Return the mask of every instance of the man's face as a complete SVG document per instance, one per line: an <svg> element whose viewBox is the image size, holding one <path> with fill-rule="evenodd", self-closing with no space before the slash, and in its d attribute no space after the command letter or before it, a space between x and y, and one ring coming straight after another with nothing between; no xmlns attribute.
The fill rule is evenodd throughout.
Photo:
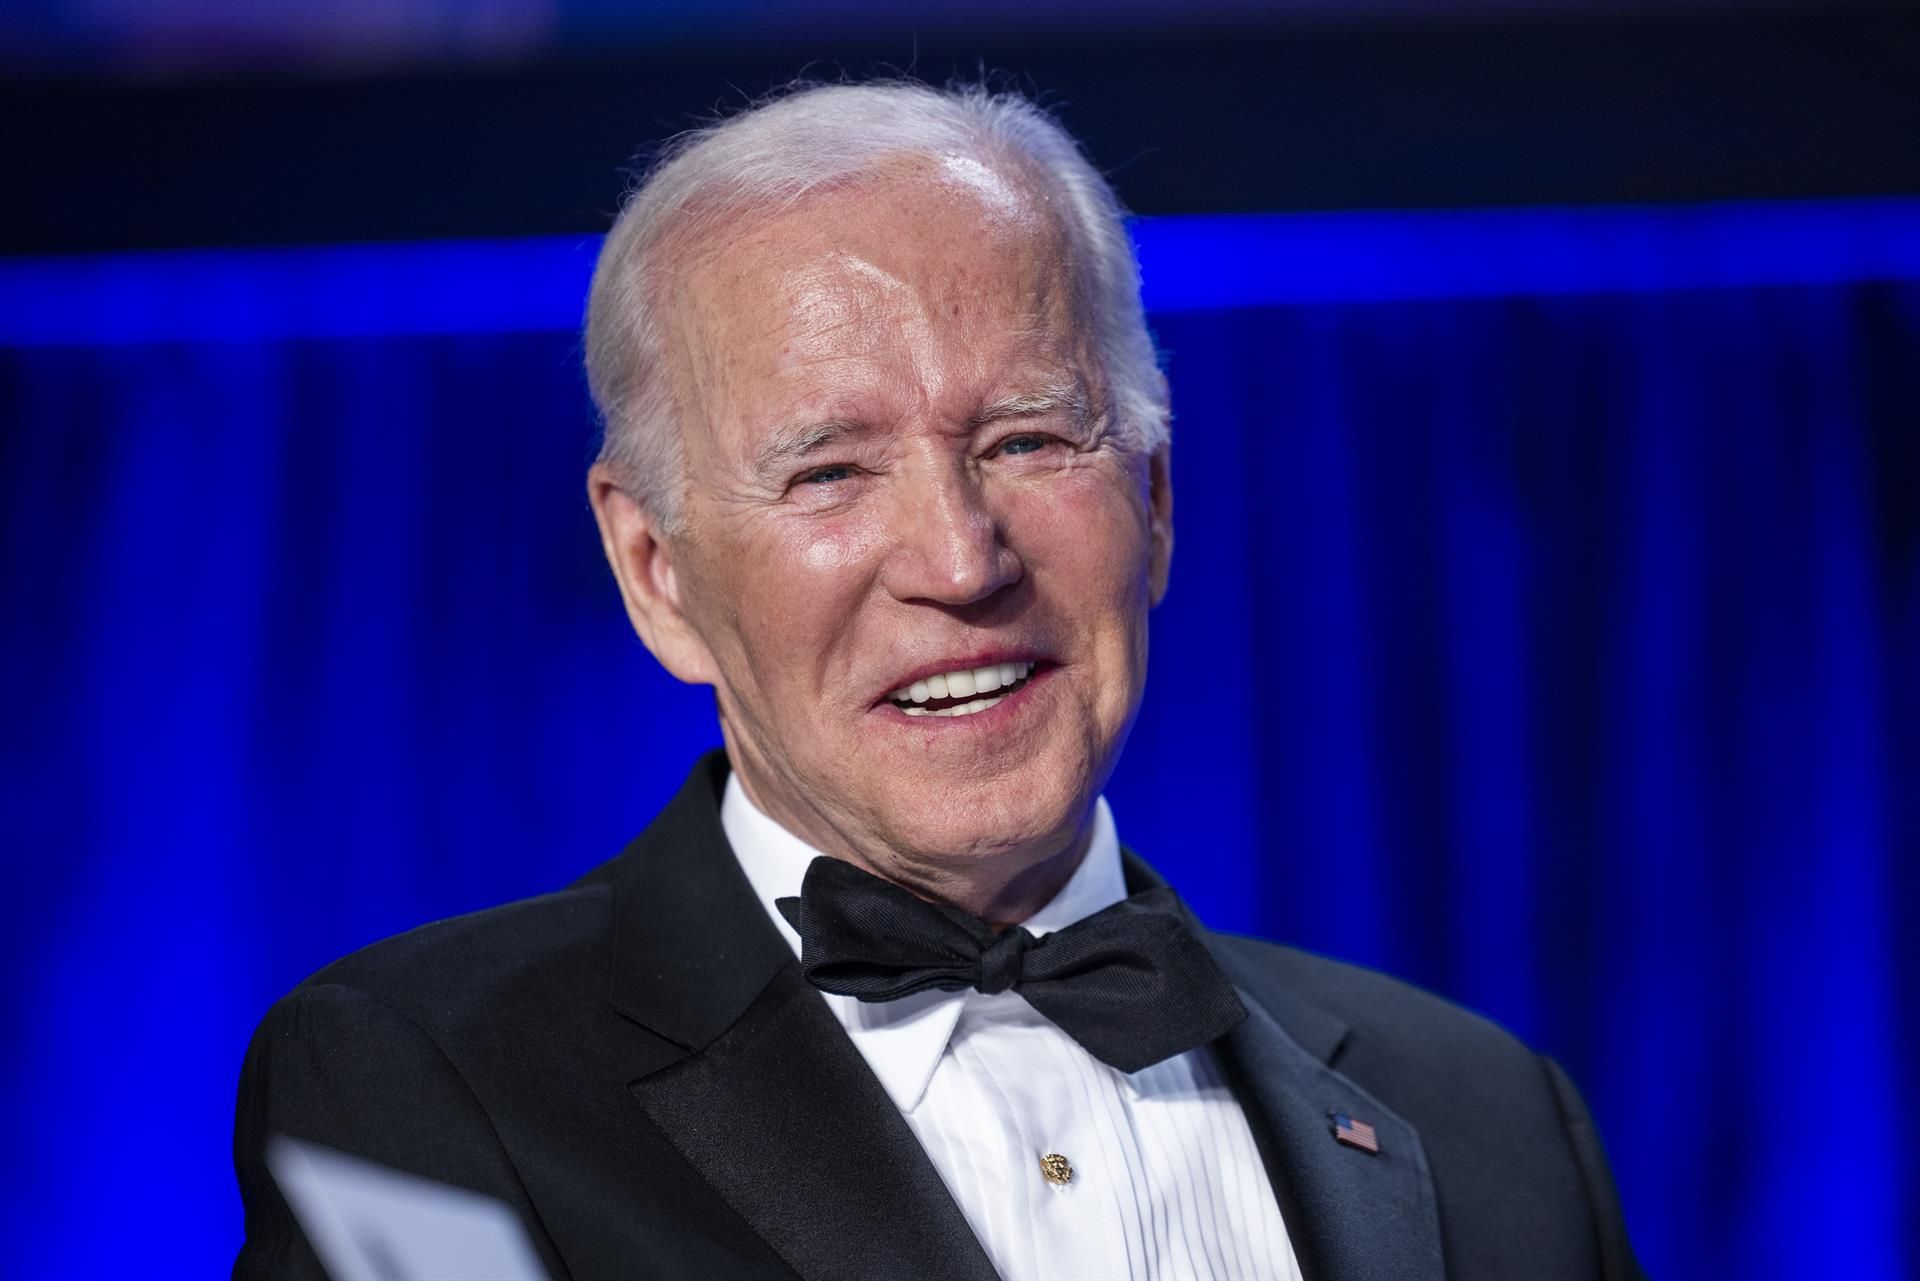
<svg viewBox="0 0 1920 1281"><path fill-rule="evenodd" d="M991 866L1009 874L1075 847L1139 704L1147 663L1147 611L1163 589L1171 536L1166 459L1141 456L1114 422L1058 229L1040 201L978 168L943 169L929 160L748 220L686 256L665 290L687 471L684 533L666 541L668 604L684 618L685 641L661 656L679 676L715 683L730 754L755 803L816 846L932 892Z"/></svg>

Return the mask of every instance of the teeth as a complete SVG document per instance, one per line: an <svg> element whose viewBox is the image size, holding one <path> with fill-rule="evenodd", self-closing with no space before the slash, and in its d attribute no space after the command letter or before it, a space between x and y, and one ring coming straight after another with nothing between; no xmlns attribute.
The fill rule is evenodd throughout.
<svg viewBox="0 0 1920 1281"><path fill-rule="evenodd" d="M954 717L971 715L988 709L1003 701L1003 696L974 699L964 704L949 708L933 709L915 706L906 707L902 709L907 715L914 716Z"/></svg>
<svg viewBox="0 0 1920 1281"><path fill-rule="evenodd" d="M1010 662L954 671L928 677L892 691L888 698L900 704L923 704L931 700L958 698L974 700L953 708L929 709L913 706L902 707L910 714L962 715L994 705L999 699L979 700L974 697L1013 685L1031 674L1034 664L1030 662Z"/></svg>

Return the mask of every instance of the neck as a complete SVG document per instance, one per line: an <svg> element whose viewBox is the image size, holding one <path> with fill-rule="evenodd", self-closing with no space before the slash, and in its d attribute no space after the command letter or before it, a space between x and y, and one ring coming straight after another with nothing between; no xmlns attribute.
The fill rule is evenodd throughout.
<svg viewBox="0 0 1920 1281"><path fill-rule="evenodd" d="M948 902L977 917L998 931L1020 924L1033 916L1062 890L1078 868L1091 845L1092 823L1084 823L1074 840L1056 853L1030 864L997 882L970 887L967 902Z"/></svg>

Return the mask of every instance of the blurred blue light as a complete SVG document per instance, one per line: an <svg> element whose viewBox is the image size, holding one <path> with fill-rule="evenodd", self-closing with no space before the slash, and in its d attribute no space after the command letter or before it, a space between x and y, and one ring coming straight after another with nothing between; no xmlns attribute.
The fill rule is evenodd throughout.
<svg viewBox="0 0 1920 1281"><path fill-rule="evenodd" d="M1138 234L1148 309L1157 313L1291 304L1746 288L1920 278L1920 200L1890 199L1869 201L1752 203L1661 207L1625 206L1184 217L1141 221Z"/></svg>
<svg viewBox="0 0 1920 1281"><path fill-rule="evenodd" d="M1182 216L1136 220L1147 309L1158 313L1289 304L1738 288L1920 278L1920 199L1657 206ZM566 236L493 240L141 252L0 261L0 345L20 347L247 341L392 335L563 331L577 326L599 238Z"/></svg>

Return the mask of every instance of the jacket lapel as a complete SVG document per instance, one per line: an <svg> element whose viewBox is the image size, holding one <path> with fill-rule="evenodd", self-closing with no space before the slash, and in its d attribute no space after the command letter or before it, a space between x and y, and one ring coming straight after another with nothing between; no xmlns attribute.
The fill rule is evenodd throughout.
<svg viewBox="0 0 1920 1281"><path fill-rule="evenodd" d="M1258 1131L1265 1126L1263 1150L1297 1256L1308 1281L1400 1281L1405 1278L1442 1278L1444 1269L1436 1196L1419 1132L1328 1063L1347 1031L1337 1019L1285 992L1261 991L1229 966L1250 1016L1220 1043L1236 1093ZM1371 1123L1377 1136L1377 1155L1335 1140L1332 1113Z"/></svg>
<svg viewBox="0 0 1920 1281"><path fill-rule="evenodd" d="M615 877L613 1004L621 1013L686 1051L665 1065L649 1064L628 1089L653 1123L729 1204L801 1277L894 1278L906 1276L992 1280L995 1271L917 1140L819 995L806 984L787 945L767 918L725 841L717 816L726 758L716 752L702 760L679 795L622 858Z"/></svg>
<svg viewBox="0 0 1920 1281"><path fill-rule="evenodd" d="M1244 963L1229 941L1206 930L1189 912L1189 922L1235 984L1249 1017L1215 1045L1257 1139L1306 1281L1399 1281L1444 1277L1444 1268L1436 1196L1418 1131L1330 1065L1348 1033L1347 1024L1278 981L1263 967ZM1373 1124L1381 1151L1371 1154L1337 1141L1331 1116L1337 1112ZM1130 893L1164 884L1151 867L1127 850L1124 873Z"/></svg>

